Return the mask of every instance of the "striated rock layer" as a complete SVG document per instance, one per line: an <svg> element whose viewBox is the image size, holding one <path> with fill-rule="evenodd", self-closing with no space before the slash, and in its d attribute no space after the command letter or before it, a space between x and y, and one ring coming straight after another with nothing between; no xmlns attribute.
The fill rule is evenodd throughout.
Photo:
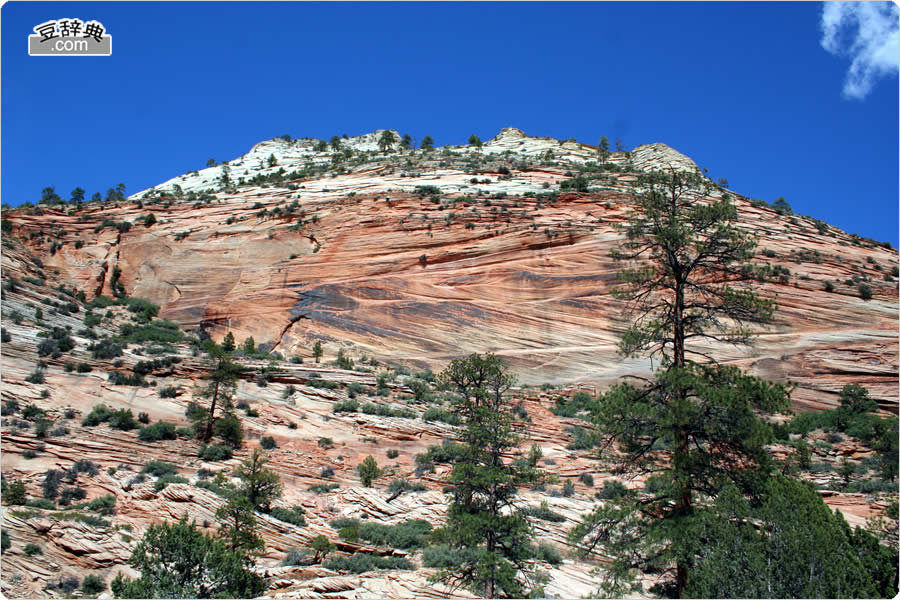
<svg viewBox="0 0 900 600"><path fill-rule="evenodd" d="M315 140L263 142L227 166L232 183L274 173L303 171L284 182L211 191L226 170L220 166L176 178L117 204L85 205L81 210L19 209L4 213L2 387L2 471L5 482L21 481L30 500L42 498L45 473L86 459L98 468L65 484L85 490L87 502L111 493L117 499L113 516L59 505L2 506L2 521L12 546L3 552L0 590L8 597L65 597L54 585L63 577L97 575L107 583L118 573L135 574L126 562L149 524L189 517L209 533L218 530L215 511L225 500L200 483L216 471L228 481L236 465L268 436L270 464L285 486L279 506L304 508L306 527L257 514L265 548L255 563L269 585L266 596L281 598L471 598L467 591L429 583L420 552L407 553L417 570L344 573L311 562L284 567L285 554L322 534L336 544L338 554L367 553L407 555L406 551L341 540L330 522L339 517L365 518L389 524L422 518L439 527L447 511L446 463L422 473L414 456L457 435L453 426L424 418L428 408L385 363L440 370L452 359L473 352L493 351L509 362L523 384L567 384L563 390L514 389L524 452L537 443L543 450L542 468L559 479L548 488L524 487L518 498L519 506L546 504L561 520L530 519L539 539L566 555L560 565L541 564L549 578L544 590L549 596L581 597L598 591L605 557L573 555L566 533L599 502L595 494L607 480L620 478L589 449L573 448L574 428L590 424L552 413L557 395L598 390L624 375L648 373L650 362L619 357L615 345L629 317L609 293L619 266L609 258L628 208L627 185L641 169L695 169L692 160L659 143L609 157L617 168L582 193L560 189L577 167L598 160L596 149L574 142L532 138L508 128L482 147L377 154L380 132L341 142L351 155L337 165L332 152L317 152ZM791 269L778 281L757 285L759 292L778 301L777 318L753 348L711 347L714 356L770 378L794 381L796 408L832 407L845 383L865 384L885 412L898 411L898 303L896 283L883 277L898 267L897 252L804 217L783 216L738 196L742 224L760 236L759 261ZM86 427L81 421L97 403L185 427L185 411L211 365L184 343L169 346L132 343L114 360L94 358L88 349L93 337L114 335L135 316L123 305L94 310L89 331L83 304L73 313L61 309L73 287L88 298L111 294L118 281L129 294L161 304L161 316L219 340L231 331L239 343L251 336L263 349L306 359L304 365L240 357L247 369L269 368L267 385L249 369L235 389L246 440L231 460L207 463L198 457L200 442L187 436L152 443L104 424ZM835 486L840 458L862 462L874 453L850 440L811 439L815 463L827 465L806 477ZM885 509L894 492L866 494L822 493L855 526ZM144 387L114 384L112 373L129 374L137 363L161 354L181 361L153 371ZM142 481L137 473L151 460L168 461L188 481L156 489L153 476ZM38 346L53 326L70 330L75 346L60 356L38 356ZM351 383L360 402L403 411L403 416L333 411L335 403L350 399ZM362 488L355 467L370 454L385 471L372 488ZM339 348L360 363L364 355L380 361L376 370L342 370L332 365ZM426 490L395 495L386 487L395 477L414 480ZM309 358L316 340L326 348L321 365ZM777 458L785 458L792 447L780 443L771 449ZM872 299L860 299L858 282L871 286ZM37 423L44 419L50 435L38 436ZM25 553L26 544L38 544L40 554ZM379 377L387 389L375 395Z"/></svg>
<svg viewBox="0 0 900 600"><path fill-rule="evenodd" d="M562 192L552 203L534 195L556 191L574 167L597 159L596 150L580 143L530 137L515 129L506 129L480 149L471 146L377 155L378 132L343 142L365 160L322 177L293 180L293 185L252 187L216 192L208 202L173 202L93 206L74 214L46 210L43 215L9 214L17 234L24 239L55 221L66 232L54 240L64 244L52 257L46 250L51 239L29 244L61 276L89 294L110 294L111 271L118 266L126 292L163 305L162 315L190 328L203 328L219 341L230 330L239 341L248 337L283 354L309 357L314 340L322 340L329 355L344 347L352 357L370 353L393 363L440 369L448 360L473 352L493 351L511 363L523 383L574 382L602 385L623 375L647 373L651 363L642 359L623 359L615 347L627 317L609 293L620 266L608 257L621 236L614 228L628 212L627 186L635 173L613 173L588 193ZM758 285L759 292L778 301L777 319L753 348L712 347L713 355L767 377L795 381L794 401L802 408L834 406L839 388L850 381L865 384L886 410L896 411L898 390L897 285L882 278L898 265L897 253L805 217L787 217L738 197L742 225L760 235L758 261L789 268L787 280ZM315 152L313 140L265 141L228 165L231 180L328 164L332 152ZM610 163L638 168L695 168L693 161L662 144L650 144L628 153L612 153ZM173 179L132 198L147 200L164 189L203 190L221 177L222 166ZM147 228L139 221L125 234L108 227L93 233L102 220L130 221L152 213L157 223ZM867 278L874 297L863 301L852 277ZM293 204L291 214L271 214ZM833 282L834 292L824 292L825 281ZM272 155L278 166L265 166Z"/></svg>

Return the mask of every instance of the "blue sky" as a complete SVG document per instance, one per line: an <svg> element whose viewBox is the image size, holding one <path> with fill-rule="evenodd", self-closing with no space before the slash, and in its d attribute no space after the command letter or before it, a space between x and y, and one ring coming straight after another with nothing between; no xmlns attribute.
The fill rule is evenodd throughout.
<svg viewBox="0 0 900 600"><path fill-rule="evenodd" d="M419 137L432 134L437 144L462 143L474 132L486 140L508 125L532 135L576 139L594 145L602 134L631 146L661 141L686 154L742 194L771 201L783 195L798 213L813 215L846 230L898 245L898 89L895 45L897 20L860 17L853 2L825 17L821 3L228 3L10 2L2 6L2 201L14 205L39 200L41 188L53 184L64 198L78 185L91 194L124 182L131 193L202 166L208 158L230 159L246 152L255 143L284 133L321 138L391 128ZM28 57L26 40L33 26L48 20L67 17L101 21L113 38L112 57ZM867 36L855 37L855 23L863 23ZM823 47L823 25L831 34Z"/></svg>

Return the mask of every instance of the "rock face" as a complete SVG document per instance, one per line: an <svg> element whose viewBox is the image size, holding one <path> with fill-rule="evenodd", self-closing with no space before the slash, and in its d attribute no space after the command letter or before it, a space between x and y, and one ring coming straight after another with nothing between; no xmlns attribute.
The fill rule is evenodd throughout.
<svg viewBox="0 0 900 600"><path fill-rule="evenodd" d="M611 174L589 193L562 192L553 202L534 196L557 189L572 168L598 159L594 147L527 135L510 127L482 146L451 147L431 152L377 153L381 131L340 141L343 149L360 158L325 177L297 180L292 184L217 192L206 201L154 202L148 190L131 198L147 200L142 210L129 201L118 207L91 207L76 214L11 215L16 232L27 238L52 219L65 228L64 245L51 257L38 242L29 246L80 290L110 295L111 272L118 266L127 293L160 303L164 315L190 329L201 327L218 340L231 330L239 341L248 337L283 354L309 357L313 342L321 339L330 355L342 346L352 355L373 354L391 362L438 369L450 359L472 352L493 351L512 363L523 383L578 382L602 385L625 374L647 373L649 361L624 359L616 353L616 343L628 316L609 294L619 267L608 255L621 238L613 227L628 214L627 187L635 173ZM799 408L833 406L840 387L855 380L867 386L886 410L897 411L897 285L882 278L897 266L897 252L867 243L807 217L786 217L737 197L742 225L760 235L759 261L790 269L784 281L761 284L758 291L778 301L777 319L753 348L712 347L714 355L776 380L790 378L798 385L794 398ZM265 141L229 164L231 180L319 166L334 160L333 152L315 152L315 139ZM610 163L644 169L696 169L692 160L662 144L649 144L628 153L611 153ZM167 181L156 189L200 190L214 183L221 166ZM157 223L148 228L138 223L124 234L108 228L92 233L101 220L130 221L152 213ZM861 299L853 278L871 278L872 300ZM279 166L260 165L273 154ZM834 292L823 291L827 281L834 285Z"/></svg>
<svg viewBox="0 0 900 600"><path fill-rule="evenodd" d="M218 166L175 178L116 205L87 204L79 210L23 209L5 212L2 272L19 280L14 289L3 288L3 326L11 341L2 343L3 400L42 408L56 433L38 439L31 422L3 414L2 465L4 479L24 481L29 498L41 498L44 472L84 459L98 464L98 472L76 477L88 500L112 493L117 511L105 524L38 507L3 506L3 524L14 545L3 554L2 591L9 596L62 596L46 586L67 575L128 573L127 559L148 524L187 516L214 532L220 496L196 485L207 470L228 472L265 436L272 436L271 465L285 485L283 505L303 506L308 525L300 528L263 514L258 517L267 548L257 564L269 583L268 596L287 598L466 597L467 592L428 584L429 569L348 574L309 564L281 566L285 553L324 533L346 553L390 550L341 540L328 522L343 515L392 523L421 518L439 526L448 505L442 490L449 464L417 476L415 455L456 434L452 425L423 418L428 404L411 400L401 377L387 384L387 396L374 396L378 372L346 371L330 366L340 348L351 358L435 371L471 352L494 352L509 362L523 384L566 384L564 391L515 390L514 399L529 416L522 447L542 445L545 468L576 487L572 498L523 489L522 504L548 503L564 522L533 521L542 541L566 550L566 533L597 501L581 476L590 474L598 487L613 477L588 451L567 448L579 419L558 417L550 410L558 393L601 389L624 375L649 373L650 362L619 357L615 347L629 317L610 294L619 265L609 258L629 209L628 185L642 169L697 169L692 160L660 143L609 156L613 168L582 193L562 185L580 165L596 169L597 149L576 142L532 137L510 127L482 145L409 152L396 143L386 154L378 147L383 131L341 141L340 153L317 150L317 140L268 140L227 165L231 187L217 191L226 167ZM757 284L759 292L778 301L777 319L750 349L712 346L716 358L773 379L793 381L796 409L834 407L842 385L861 382L886 412L898 412L898 284L884 278L899 265L896 252L805 217L788 217L737 195L741 224L760 236L758 261L790 269L781 280ZM248 440L229 462L209 463L198 459L199 442L187 438L142 443L134 432L82 426L81 419L98 403L186 426L184 414L208 366L183 343L166 350L182 361L149 377L154 387L115 386L107 376L155 356L150 344L132 344L115 361L91 357L83 310L70 314L56 307L70 289L111 297L117 281L129 295L160 304L160 316L220 341L230 331L240 343L252 336L261 349L304 359L305 364L277 363L263 388L249 377L238 384L235 402L247 402L256 414L240 413ZM568 559L550 572L546 593L580 597L598 589L594 562ZM335 402L348 400L348 388L329 389L328 382L361 385L360 400L410 410L411 416L332 412ZM39 332L51 325L71 329L76 347L60 357L38 356ZM150 459L171 462L188 481L160 488L133 478ZM843 493L826 499L860 525L878 501ZM122 306L98 310L94 335L114 335L133 316ZM373 488L362 488L354 468L369 454L387 471ZM386 484L395 477L418 478L428 490L391 499ZM848 443L821 454L835 464L839 456L866 457L866 450ZM326 352L321 364L313 363L312 346L320 340ZM47 362L42 384L31 377L38 359ZM29 541L41 545L44 554L28 556L22 550ZM340 489L316 494L309 486L336 483ZM872 299L860 298L857 281L870 286ZM246 367L266 368L268 360L244 359ZM89 365L90 373L65 369L65 363ZM276 182L278 170L303 174ZM160 397L159 389L174 387L175 397Z"/></svg>

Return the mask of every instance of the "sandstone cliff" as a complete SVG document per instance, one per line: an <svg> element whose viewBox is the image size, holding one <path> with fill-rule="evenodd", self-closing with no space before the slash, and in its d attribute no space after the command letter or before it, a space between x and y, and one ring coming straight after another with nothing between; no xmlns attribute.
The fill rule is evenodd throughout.
<svg viewBox="0 0 900 600"><path fill-rule="evenodd" d="M442 369L450 359L492 350L510 363L522 384L512 396L526 416L524 448L535 442L544 449L543 467L560 478L549 490L524 489L522 504L546 503L563 521L533 521L542 540L567 551L566 531L598 501L593 494L613 475L592 457L593 450L572 448L573 428L586 423L552 413L557 396L602 388L624 375L648 373L649 361L619 357L615 346L628 318L610 294L618 267L608 254L621 238L615 227L628 213L628 185L642 169L696 169L692 160L662 144L639 146L630 153L612 153L607 168L581 192L571 188L580 167L596 168L597 149L579 143L529 137L510 127L480 147L379 151L381 131L341 141L340 153L317 150L317 140L268 140L227 164L180 176L114 205L9 210L1 263L6 284L3 291L2 400L38 407L50 422L50 434L39 438L34 418L3 412L2 470L5 481L24 481L29 498L40 498L45 471L70 468L76 460L91 460L99 471L75 479L90 500L112 493L118 501L106 524L39 507L3 506L3 525L13 544L3 555L0 588L7 596L63 596L49 586L65 575L128 573L127 559L148 524L187 515L212 532L220 496L196 485L212 471L227 472L266 436L273 437L272 464L286 486L280 505L303 506L308 525L301 528L261 514L265 551L258 562L274 598L446 597L451 590L426 583L430 569L346 574L315 565L281 566L286 552L324 533L345 552L403 552L343 541L328 523L339 516L367 517L391 524L418 517L439 525L447 505L442 479L450 466L437 463L434 473L416 471L415 455L455 435L452 425L423 418L430 405L413 400L400 370ZM787 216L734 193L742 225L760 235L758 262L780 267L781 278L757 284L780 308L753 348L711 347L718 358L770 378L795 382L795 409L833 407L844 383L863 383L887 413L898 412L898 298L896 282L886 279L898 266L897 252L807 217ZM84 303L72 297L74 291L110 297L119 284L129 294L161 305L160 316L220 341L230 331L239 343L251 336L265 350L305 359L303 364L244 358L246 367L271 367L263 387L250 374L238 384L236 399L254 410L241 415L249 439L231 460L213 463L198 459L199 442L184 438L145 444L132 432L80 422L98 402L184 427L185 411L209 365L186 344L130 344L117 359L97 359L90 354ZM547 593L578 597L597 590L596 562L568 556L550 572ZM886 505L885 496L835 493L825 498L855 525ZM163 352L181 361L152 373L147 387L114 384L109 377ZM150 460L173 462L188 481L156 489L153 480L135 481L135 475ZM412 412L404 416L334 412L334 403L347 400L353 383L361 385L360 400ZM134 318L126 306L96 309L92 336L114 335ZM825 443L815 447L816 460L833 465L844 455L862 461L872 452L848 440ZM60 356L38 356L38 345L50 326L69 328L76 347ZM362 488L354 468L369 454L389 471L373 488ZM416 478L427 490L391 498L385 484L395 477ZM370 371L338 369L331 363L340 349ZM387 395L375 396L378 375L388 376ZM321 365L311 359L316 340L326 348ZM45 361L42 384L32 377L39 359ZM28 557L24 544L37 543L44 553ZM870 286L872 298L860 298L859 283ZM320 484L337 484L330 492L308 490ZM574 484L573 496L560 494L565 481ZM835 477L826 471L815 476L821 484ZM159 391L170 386L175 396L162 398Z"/></svg>

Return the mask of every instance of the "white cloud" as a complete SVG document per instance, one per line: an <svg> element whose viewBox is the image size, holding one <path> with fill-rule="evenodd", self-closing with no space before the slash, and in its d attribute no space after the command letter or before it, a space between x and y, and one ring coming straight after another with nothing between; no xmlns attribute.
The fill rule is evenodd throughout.
<svg viewBox="0 0 900 600"><path fill-rule="evenodd" d="M897 6L891 2L877 2L829 1L824 3L821 22L822 34L821 45L829 53L851 57L851 64L844 84L843 95L848 98L863 99L870 92L877 78L898 74L898 55L900 51L898 24L900 13Z"/></svg>

